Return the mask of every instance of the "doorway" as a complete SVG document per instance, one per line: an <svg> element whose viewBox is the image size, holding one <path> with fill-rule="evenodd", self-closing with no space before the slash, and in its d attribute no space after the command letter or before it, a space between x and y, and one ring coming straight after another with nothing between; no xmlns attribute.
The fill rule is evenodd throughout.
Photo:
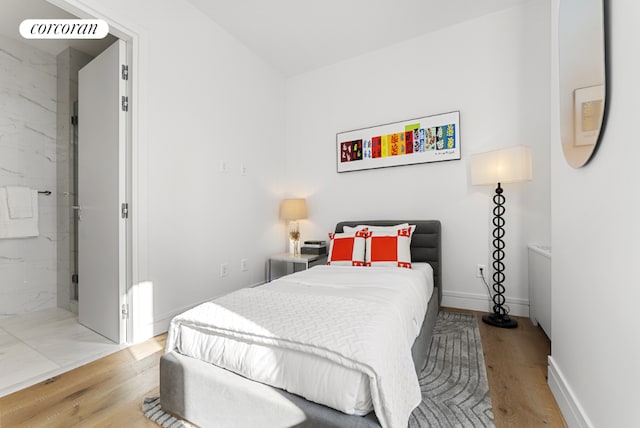
<svg viewBox="0 0 640 428"><path fill-rule="evenodd" d="M50 195L40 195L41 219L41 236L32 241L42 241L44 250L27 248L27 253L37 254L40 259L31 264L30 260L19 255L10 260L5 271L15 271L20 262L31 285L42 270L49 272L48 279L41 281L50 287L48 291L34 290L33 294L47 298L19 305L10 305L21 311L0 311L0 395L42 380L122 348L122 344L128 341L125 322L123 333L114 341L105 339L82 327L77 320L79 292L76 287L82 276L73 260L79 253L73 242L79 234L73 232L78 204L74 198L77 194L75 186L67 189L62 184L62 176L72 182L75 175L72 165L78 158L73 155L73 150L81 145L81 141L71 139L66 146L66 160L58 156L65 153L56 147L57 136L63 128L72 135L78 128L71 124L71 117L82 117L82 112L73 113L73 103L69 103L64 125L56 124L55 115L61 107L54 88L52 107L42 102L44 108L54 115L52 131L44 131L34 124L25 124L29 133L40 135L45 141L39 153L55 164L55 170L46 185L36 180L28 182L11 181L0 176L0 185L25 185L42 190L51 191ZM7 13L23 7L28 15L23 18L44 17L61 18L61 15L49 15L52 5L43 0L4 0L2 19L7 19ZM124 291L120 294L126 297L127 269L122 269L118 279ZM5 248L26 247L32 243L23 240L15 243L3 242ZM121 318L121 307L118 301L113 316L118 324ZM76 49L68 52L70 58L77 61L82 52ZM129 252L124 250L116 256L126 265ZM19 62L20 54L16 52L13 57L8 56L7 61ZM55 69L57 55L51 53L53 61L45 62ZM0 265L0 282L7 283L2 269ZM30 105L39 103L39 98L26 100ZM65 348L69 353L47 353ZM58 165L67 162L68 169L58 169ZM38 171L38 166L28 166L27 169ZM53 71L53 80L61 76ZM17 170L15 176L27 176ZM5 343L12 352L5 352ZM16 29L22 19L18 19L15 23ZM128 170L123 168L122 173L127 174ZM16 40L23 45L25 40ZM43 61L29 61L36 64ZM57 13L67 13L58 9ZM65 90L74 91L69 86ZM56 227L56 210L58 221Z"/></svg>

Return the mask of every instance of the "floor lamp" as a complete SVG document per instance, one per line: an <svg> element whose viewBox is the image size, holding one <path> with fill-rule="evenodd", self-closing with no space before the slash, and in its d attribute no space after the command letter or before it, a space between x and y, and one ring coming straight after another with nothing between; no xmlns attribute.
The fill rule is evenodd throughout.
<svg viewBox="0 0 640 428"><path fill-rule="evenodd" d="M493 326L504 328L517 328L517 321L509 317L508 310L504 307L505 299L504 295L505 289L503 283L505 279L504 269L505 245L503 238L505 234L505 221L503 217L505 210L505 203L506 199L503 193L502 184L532 180L532 163L530 149L525 146L516 146L478 154L471 156L471 181L473 185L497 185L494 196L493 221L494 229L492 234L493 256L492 266L493 270L493 313L482 316L484 322Z"/></svg>

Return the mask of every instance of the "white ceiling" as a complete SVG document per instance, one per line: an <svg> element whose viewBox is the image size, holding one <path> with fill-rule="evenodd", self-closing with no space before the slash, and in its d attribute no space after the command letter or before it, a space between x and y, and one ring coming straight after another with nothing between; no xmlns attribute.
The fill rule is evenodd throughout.
<svg viewBox="0 0 640 428"><path fill-rule="evenodd" d="M258 55L278 69L287 77L331 64L404 41L436 30L533 0L187 0ZM17 29L22 20L30 18L76 18L68 13L44 0L0 0L0 34L14 38L56 55L69 46L95 56L116 40L111 34L102 40L29 40L21 38Z"/></svg>
<svg viewBox="0 0 640 428"><path fill-rule="evenodd" d="M530 0L187 0L253 51L288 76L297 74L334 63L404 41L461 22L525 3Z"/></svg>
<svg viewBox="0 0 640 428"><path fill-rule="evenodd" d="M77 17L43 0L0 0L0 34L23 42L46 52L56 55L68 47L72 47L95 57L110 45L117 39L114 36L110 35L100 40L46 40L24 39L19 33L19 25L25 19L41 18L44 19L73 19Z"/></svg>

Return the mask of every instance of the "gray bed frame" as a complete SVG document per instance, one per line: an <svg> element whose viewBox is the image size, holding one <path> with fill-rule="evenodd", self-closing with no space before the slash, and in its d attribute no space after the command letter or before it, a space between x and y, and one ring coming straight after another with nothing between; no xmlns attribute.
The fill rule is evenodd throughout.
<svg viewBox="0 0 640 428"><path fill-rule="evenodd" d="M162 408L168 412L202 427L321 427L350 428L381 427L373 411L365 416L348 415L279 389L253 381L205 362L171 351L162 356L160 362L160 398ZM424 367L433 329L442 297L441 240L441 223L436 220L383 220L370 221L347 221L338 223L334 231L342 232L344 226L369 225L389 226L403 223L416 224L411 243L412 262L429 262L433 268L435 289L427 310L420 334L413 345L412 354L417 374Z"/></svg>

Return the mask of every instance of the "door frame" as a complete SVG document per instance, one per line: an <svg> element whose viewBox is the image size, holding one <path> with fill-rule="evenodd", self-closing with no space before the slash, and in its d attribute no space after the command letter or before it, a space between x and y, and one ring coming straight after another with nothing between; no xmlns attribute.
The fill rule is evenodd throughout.
<svg viewBox="0 0 640 428"><path fill-rule="evenodd" d="M128 114L125 115L125 156L126 160L124 165L119 165L121 179L126 183L125 200L129 205L128 219L125 223L126 232L125 237L124 254L119 254L119 258L124 265L124 270L120 276L120 303L127 305L128 313L125 323L121 323L121 343L133 344L149 338L148 329L140 328L135 323L135 306L132 301L134 284L140 283L139 278L147 278L146 243L146 226L140 219L144 218L146 207L142 202L141 194L146 194L146 181L142 181L146 171L146 164L143 147L141 143L140 104L140 47L144 38L140 32L118 22L114 17L93 8L77 0L45 0L48 2L80 18L91 19L103 19L109 26L109 32L126 43L126 58L129 69L128 83L126 87L126 95L129 99ZM119 313L114 316L122 317Z"/></svg>

